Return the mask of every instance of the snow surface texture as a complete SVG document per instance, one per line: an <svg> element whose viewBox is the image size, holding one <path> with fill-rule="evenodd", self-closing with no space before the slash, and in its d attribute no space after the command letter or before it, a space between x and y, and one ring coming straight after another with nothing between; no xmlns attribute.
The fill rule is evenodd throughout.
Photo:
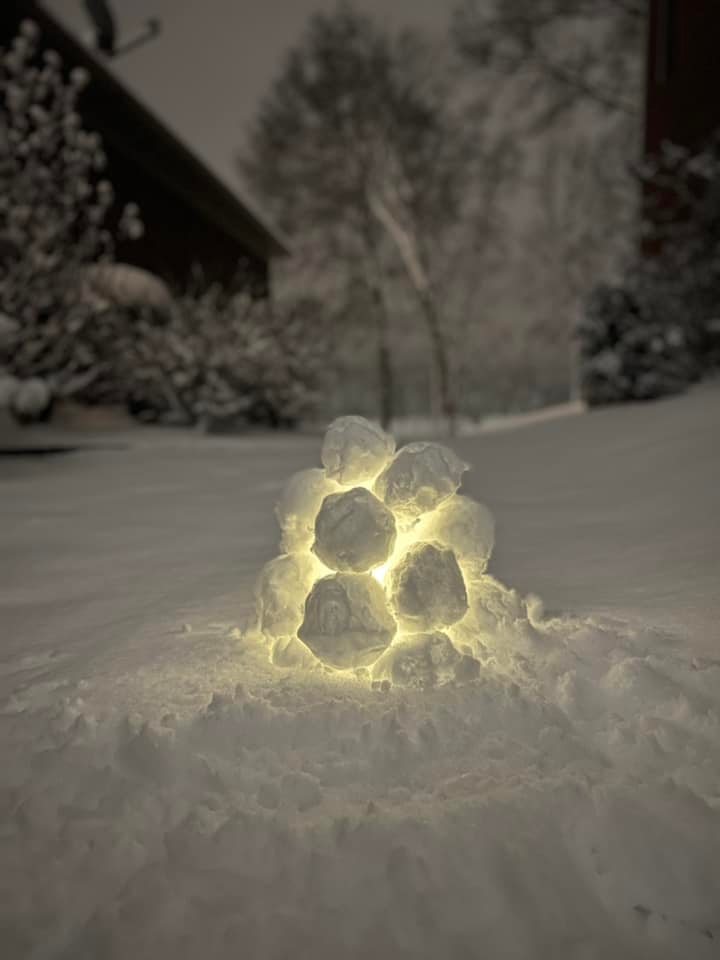
<svg viewBox="0 0 720 960"><path fill-rule="evenodd" d="M547 615L539 603L493 581L491 590L467 598L479 628L454 642L474 647L460 675L440 637L423 665L436 686L369 685L323 668L275 667L259 634L198 608L185 629L165 633L158 621L137 636L137 652L113 633L118 652L95 668L87 643L77 664L72 649L32 647L1 663L5 698L0 706L3 740L0 798L0 940L2 958L344 958L702 958L720 955L720 662L699 654L666 629L636 617ZM159 512L170 481L190 469L197 447L183 461L173 447L148 462L167 462L167 473L156 470L143 495L153 507L146 519L139 499L131 500L136 525L146 527ZM71 511L77 465L49 466L58 510ZM67 556L53 574L67 610L79 586L80 554L75 568ZM220 525L204 540L210 500L187 547L209 558L218 545ZM86 458L110 480L139 460L123 453ZM44 480L23 475L8 484L15 516L31 489L48 490ZM211 446L218 468L236 489L233 447ZM680 403L657 407L663 441ZM35 522L48 538L56 522L34 505ZM157 617L138 579L134 597L144 597L140 617ZM191 571L179 565L173 571L186 591ZM95 515L96 501L84 495L77 508ZM254 517L248 512L237 527L252 536ZM65 627L59 603L52 631L60 636ZM649 432L623 440L632 453ZM103 516L111 502L107 490L96 502ZM685 425L675 442L690 444L693 433ZM9 650L21 633L5 633ZM8 515L7 536L19 537ZM716 469L703 452L703 471ZM84 548L96 549L91 528ZM649 498L663 506L658 486ZM590 432L606 421L591 417ZM94 633L109 633L99 618Z"/></svg>

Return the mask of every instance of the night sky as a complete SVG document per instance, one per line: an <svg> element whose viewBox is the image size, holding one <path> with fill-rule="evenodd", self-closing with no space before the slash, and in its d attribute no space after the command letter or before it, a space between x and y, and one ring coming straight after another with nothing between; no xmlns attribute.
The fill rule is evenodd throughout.
<svg viewBox="0 0 720 960"><path fill-rule="evenodd" d="M115 2L120 28L120 40L136 32L148 16L160 17L163 29L160 38L113 62L113 69L218 173L233 184L239 184L233 161L260 100L275 74L288 47L295 43L309 14L334 5L332 0L131 0ZM445 29L456 0L357 0L356 7L378 16L385 24L415 24L441 34ZM80 0L46 0L45 5L83 35L89 31Z"/></svg>

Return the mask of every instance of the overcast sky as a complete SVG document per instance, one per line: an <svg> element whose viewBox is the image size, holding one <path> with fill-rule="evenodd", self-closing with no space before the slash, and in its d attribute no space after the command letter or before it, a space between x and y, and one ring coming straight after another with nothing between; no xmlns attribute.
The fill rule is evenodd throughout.
<svg viewBox="0 0 720 960"><path fill-rule="evenodd" d="M296 41L309 14L317 10L332 8L335 0L115 0L121 37L134 33L149 15L162 19L162 34L157 40L113 62L111 67L224 178L237 185L238 181L233 160L262 95L271 82L286 50ZM420 26L439 34L445 30L455 0L356 0L356 7L378 16L385 24ZM81 0L44 0L46 6L64 19L76 32L88 32Z"/></svg>

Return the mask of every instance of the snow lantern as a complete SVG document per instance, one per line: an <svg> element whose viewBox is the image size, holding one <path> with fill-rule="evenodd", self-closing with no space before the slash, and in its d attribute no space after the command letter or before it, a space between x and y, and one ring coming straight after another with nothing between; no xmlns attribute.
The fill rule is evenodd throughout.
<svg viewBox="0 0 720 960"><path fill-rule="evenodd" d="M469 590L485 573L494 543L494 521L488 508L457 492L467 466L451 449L434 442L411 443L396 450L395 441L376 425L358 416L337 418L327 430L322 447L322 468L305 469L291 478L276 508L283 554L264 567L256 591L259 629L267 641L273 663L294 667L323 666L329 670L407 686L426 687L477 674L465 650L457 650L447 630L470 617Z"/></svg>

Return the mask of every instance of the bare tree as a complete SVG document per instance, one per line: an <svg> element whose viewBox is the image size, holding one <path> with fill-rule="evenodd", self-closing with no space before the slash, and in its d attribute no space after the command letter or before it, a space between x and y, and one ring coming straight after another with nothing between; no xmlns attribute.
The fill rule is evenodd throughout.
<svg viewBox="0 0 720 960"><path fill-rule="evenodd" d="M530 3L525 0L463 0L454 15L454 37L462 52L480 67L493 69L523 81L517 84L515 105L525 113L532 128L541 129L580 104L590 105L604 114L615 113L632 116L638 114L638 100L634 95L640 63L638 52L645 34L647 7L645 0L546 0Z"/></svg>
<svg viewBox="0 0 720 960"><path fill-rule="evenodd" d="M515 224L518 261L508 268L523 279L518 299L523 301L519 349L533 358L540 381L547 379L550 396L555 396L561 357L571 394L577 390L577 361L574 331L584 297L596 283L612 281L637 243L639 232L639 190L634 170L640 158L640 120L646 5L644 0L497 0L463 0L454 15L452 36L479 83L496 83L498 91L497 123L513 130L523 152L520 182L523 199Z"/></svg>
<svg viewBox="0 0 720 960"><path fill-rule="evenodd" d="M442 309L436 274L448 236L461 216L465 192L481 156L475 135L453 108L451 84L447 73L439 66L431 47L416 33L407 31L393 36L346 4L331 13L315 15L300 43L293 49L258 114L243 170L284 228L301 240L305 234L319 235L329 258L338 265L361 260L375 306L383 421L391 417L392 378L389 351L389 314L386 288L399 267L428 333L444 416L452 425L455 415L448 335L449 322Z"/></svg>

